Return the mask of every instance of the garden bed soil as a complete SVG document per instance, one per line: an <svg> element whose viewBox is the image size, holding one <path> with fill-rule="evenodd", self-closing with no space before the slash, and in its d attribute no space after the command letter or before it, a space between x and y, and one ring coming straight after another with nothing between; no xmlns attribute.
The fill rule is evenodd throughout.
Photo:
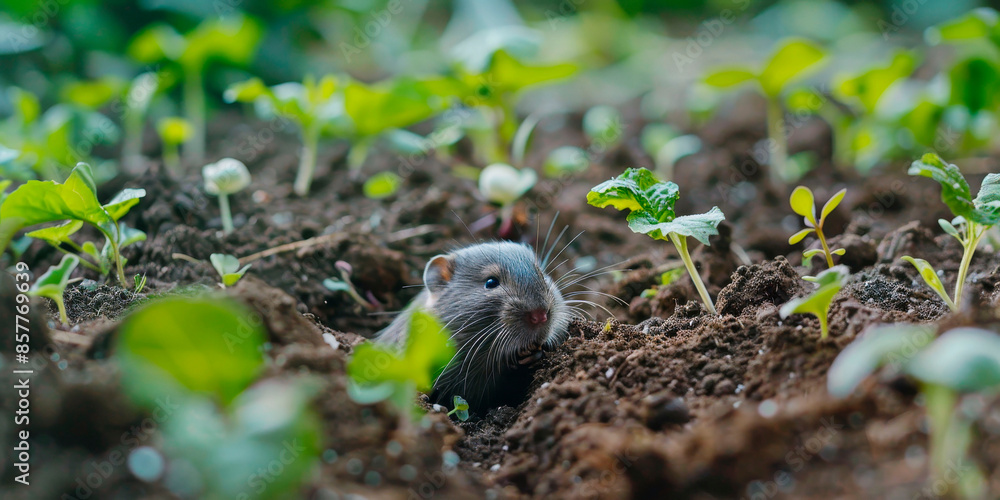
<svg viewBox="0 0 1000 500"><path fill-rule="evenodd" d="M325 289L323 279L338 276L336 261L350 262L356 287L390 311L400 310L418 291L423 264L436 253L493 236L495 210L475 197L474 182L446 174L448 167L431 157L419 164L396 195L383 201L360 197L360 181L347 181L342 146L324 152L312 194L303 200L290 194L297 150L293 139L277 137L248 162L255 181L247 191L232 198L237 231L222 236L215 201L204 194L196 172L176 180L155 164L139 178L115 180L102 198L125 185L146 188L148 195L125 220L148 233L148 240L126 251L127 275L146 274L148 286L139 294L90 282L73 284L65 297L72 327L57 326L53 308L36 301L34 322L44 325L48 361L37 377L32 421L37 471L33 499L79 494L77 480L121 446L121 436L149 417L132 409L122 396L112 354L118 319L151 297L185 287L216 287L212 266L178 259L176 253L204 261L215 251L243 257L281 245L317 237L321 243L255 260L246 278L225 293L259 311L271 336L267 377L313 374L324 383L314 406L325 423L322 466L301 491L304 498L331 499L354 493L370 498L910 498L937 494L927 482L927 437L923 411L914 387L904 380L866 382L853 397L837 401L826 394L826 372L839 351L874 324L900 322L932 323L940 330L961 325L1000 326L1000 256L981 250L972 263L965 313L952 313L899 258L905 254L927 259L943 271L950 289L962 248L937 229L936 219L948 215L933 181L905 176L902 164L867 179L823 164L803 180L822 201L845 186L849 192L827 225L853 274L831 308L831 337L821 340L818 321L812 316L779 317L780 304L807 291L801 276L821 271L819 259L807 267L787 239L802 223L787 207L788 188L769 186L767 173L748 153L765 132L733 111L703 126L704 151L680 161L675 172L682 191L677 213L696 213L718 205L728 216L713 244L693 252L721 315L708 316L686 276L642 298L664 270L679 265L671 245L629 232L622 213L586 206L586 190L629 166L650 166L633 128L621 146L596 156L596 165L580 177L543 180L527 198L518 229L524 241L538 245L550 222L569 228L560 246L584 229L562 252L570 266L613 267L618 271L593 278L587 285L620 298L625 305L597 298L617 319L600 309L572 323L567 342L546 353L520 406L473 410L471 420L458 424L424 402L428 417L415 423L386 403L361 406L347 398L345 367L353 347L391 321L390 314L371 314L346 295ZM991 498L1000 494L1000 403L987 398L971 455L987 474ZM92 498L172 498L161 486L139 482L120 467L101 481ZM540 136L527 163L537 165L556 145L586 145L580 131L572 128ZM791 148L829 151L829 131L815 123L792 132ZM243 125L219 129L213 152L235 156L254 128ZM35 242L23 259L39 270L59 259L51 250ZM367 172L398 168L399 158L377 153L365 167ZM9 282L2 287L5 301L13 295ZM977 187L983 175L970 175L970 183ZM0 383L13 383L4 369ZM4 498L27 498L12 491Z"/></svg>

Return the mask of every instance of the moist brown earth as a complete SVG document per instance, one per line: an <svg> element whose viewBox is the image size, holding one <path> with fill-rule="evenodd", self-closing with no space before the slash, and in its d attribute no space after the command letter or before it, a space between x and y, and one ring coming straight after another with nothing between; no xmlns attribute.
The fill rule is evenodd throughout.
<svg viewBox="0 0 1000 500"><path fill-rule="evenodd" d="M586 190L630 166L652 166L639 147L636 128L617 149L595 155L595 166L578 177L542 180L519 208L517 233L522 241L540 246L551 221L568 232L555 246L567 263L555 273L613 267L584 284L621 300L593 297L600 307L572 323L567 341L544 357L525 400L516 407L474 408L470 421L458 423L421 401L428 415L414 422L387 403L360 406L347 397L345 367L353 348L384 326L417 293L424 262L456 246L496 237L496 210L476 197L474 182L449 174L450 164L431 157L417 164L398 194L381 202L360 197L360 181L348 181L342 144L325 150L312 194L304 199L290 194L296 147L293 138L277 138L247 159L255 180L247 191L232 197L237 230L223 236L215 200L204 195L196 172L174 180L154 162L143 176L111 182L104 196L124 186L145 187L149 194L125 221L147 232L148 240L126 251L128 276L146 274L148 286L139 294L89 280L73 284L65 296L71 324L60 326L53 307L36 301L32 321L43 326L36 350L48 353L36 381L40 396L32 402L38 499L78 494L76 480L121 447L120 438L149 416L132 409L121 392L112 350L118 322L127 312L160 295L190 288L218 289L208 256L216 251L242 257L312 238L314 243L254 260L246 278L225 292L260 313L272 344L267 378L312 374L324 382L313 406L325 423L322 464L300 492L304 498L501 498L931 498L950 485L928 485L927 426L917 389L907 380L868 380L850 399L835 400L826 393L826 372L839 352L872 325L901 322L930 323L939 330L973 324L1000 331L1000 255L981 248L973 261L963 312L953 314L900 257L907 254L933 262L952 290L962 248L937 228L936 219L949 216L934 182L905 176L905 165L892 165L869 179L825 163L802 179L822 201L845 186L849 192L827 225L832 244L846 248L852 276L831 307L829 338L822 339L815 316L779 317L779 306L813 286L800 278L823 270L820 258L803 264L799 247L787 245L787 237L802 226L786 204L790 187L774 187L749 151L764 132L756 104L757 121L739 119L744 110L717 117L700 131L706 150L678 162L675 181L681 186L680 214L700 212L717 205L728 215L718 238L692 252L720 314L708 315L687 276L657 287L662 272L681 265L670 245L629 232L623 213L586 206ZM975 427L978 435L969 454L988 477L989 498L1000 497L1000 409L997 397L985 397ZM142 483L117 467L90 498L173 498L162 485ZM357 291L379 305L374 311L322 285L324 278L338 277L337 260L350 263ZM588 146L579 130L571 128L540 135L527 164L537 166L551 148L568 144ZM791 138L793 148L830 152L829 129L810 125ZM243 126L219 129L215 156L238 155L241 138L254 129ZM36 271L56 262L60 255L36 242L22 258ZM367 173L398 168L400 158L377 153L365 168ZM14 293L7 278L0 286L5 303ZM977 187L983 176L973 173L969 183ZM0 407L13 412L13 401L4 399ZM5 369L0 383L14 383Z"/></svg>

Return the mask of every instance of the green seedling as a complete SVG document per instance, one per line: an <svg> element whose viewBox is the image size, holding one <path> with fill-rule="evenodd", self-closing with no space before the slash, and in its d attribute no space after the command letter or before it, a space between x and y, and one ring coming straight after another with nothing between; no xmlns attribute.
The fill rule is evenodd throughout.
<svg viewBox="0 0 1000 500"><path fill-rule="evenodd" d="M340 275L340 279L334 278L328 278L323 281L324 287L331 291L347 293L353 300L367 310L374 310L379 308L380 304L369 293L369 299L364 298L357 290L351 279L353 273L353 269L351 265L344 261L338 261L334 264Z"/></svg>
<svg viewBox="0 0 1000 500"><path fill-rule="evenodd" d="M402 179L396 174L392 172L383 172L370 177L363 185L363 192L366 197L370 199L381 199L389 197L395 194L398 190L402 183Z"/></svg>
<svg viewBox="0 0 1000 500"><path fill-rule="evenodd" d="M648 235L654 239L671 241L676 248L706 308L713 315L718 313L689 254L687 238L693 237L705 245L710 245L709 237L718 234L718 226L726 217L717 206L704 214L677 216L673 208L680 195L677 183L658 181L651 172L643 168L629 168L626 172L591 189L587 197L588 203L599 208L611 206L619 210L630 210L627 219L630 229L634 232Z"/></svg>
<svg viewBox="0 0 1000 500"><path fill-rule="evenodd" d="M468 402L456 394L453 398L453 402L454 408L446 414L450 417L453 413L460 421L464 422L469 419L469 406Z"/></svg>
<svg viewBox="0 0 1000 500"><path fill-rule="evenodd" d="M752 81L757 83L768 102L768 138L772 141L770 162L772 179L780 184L792 180L786 171L787 150L787 141L784 116L785 112L782 105L781 96L791 83L805 76L809 70L815 69L825 56L823 49L808 41L797 39L785 39L761 70L745 67L734 67L718 70L708 75L705 79L706 84L716 87L728 88Z"/></svg>
<svg viewBox="0 0 1000 500"><path fill-rule="evenodd" d="M311 407L319 385L307 378L279 377L257 381L266 369L265 355L267 333L251 311L240 304L217 296L192 298L171 298L156 300L127 316L118 330L113 359L121 370L123 391L134 404L153 414L168 411L171 417L161 420L158 430L164 443L156 448L166 456L157 467L132 468L136 476L156 478L163 474L163 463L190 463L189 478L197 483L200 494L210 498L239 498L247 494L246 481L233 481L216 471L224 470L244 478L264 469L283 453L282 473L274 476L257 498L275 500L295 495L316 465L319 453L320 425ZM295 443L295 454L286 453L289 443Z"/></svg>
<svg viewBox="0 0 1000 500"><path fill-rule="evenodd" d="M123 114L124 137L122 145L122 162L127 169L134 172L138 172L142 165L142 146L143 136L147 114L154 97L160 92L169 87L170 83L166 82L163 74L155 71L148 71L140 74L134 78L128 86L122 99L123 105L118 107ZM160 132L161 138L164 133Z"/></svg>
<svg viewBox="0 0 1000 500"><path fill-rule="evenodd" d="M58 308L60 321L63 325L67 325L69 321L66 311L63 295L70 276L80 262L79 256L71 255L64 255L59 264L51 267L33 283L27 295L35 296L46 297L54 301Z"/></svg>
<svg viewBox="0 0 1000 500"><path fill-rule="evenodd" d="M119 129L108 117L82 105L63 103L50 107L43 114L38 98L30 92L12 86L6 90L14 113L0 124L0 143L3 153L0 163L0 175L6 178L29 179L39 177L53 179L64 178L66 166L83 161L91 161L90 152L92 146L112 143L118 140Z"/></svg>
<svg viewBox="0 0 1000 500"><path fill-rule="evenodd" d="M843 256L847 250L840 248L831 251L827 243L826 236L823 231L826 218L840 204L846 193L846 188L835 193L824 205L817 220L816 213L816 206L813 193L808 187L798 186L793 191L790 197L790 204L793 211L804 218L804 224L808 227L791 236L788 241L790 245L796 244L810 234L815 233L821 243L822 249L806 250L803 254L804 260L808 261L818 254L824 254L829 269L834 266L833 255Z"/></svg>
<svg viewBox="0 0 1000 500"><path fill-rule="evenodd" d="M819 273L815 278L806 278L819 286L809 295L793 299L782 306L779 311L780 315L783 319L793 314L813 314L819 319L821 328L821 338L826 339L829 333L828 314L834 298L844 285L849 277L849 271L846 266L838 265Z"/></svg>
<svg viewBox="0 0 1000 500"><path fill-rule="evenodd" d="M994 392L1000 385L1000 336L991 331L968 327L949 330L936 339L929 327L916 325L894 325L873 329L844 349L831 366L828 378L828 391L835 397L845 397L854 392L864 379L884 365L889 365L896 374L903 373L918 381L920 391L923 396L929 424L931 483L946 481L951 484L947 477L955 464L967 463L969 446L973 439L973 425L975 418L962 411L960 401L963 394ZM974 467L959 475L959 489L963 498L982 498L983 472Z"/></svg>
<svg viewBox="0 0 1000 500"><path fill-rule="evenodd" d="M227 102L251 102L255 104L258 114L263 118L280 117L293 121L298 127L302 142L302 148L294 188L296 194L303 196L307 195L315 172L318 154L318 146L321 135L334 133L340 135L345 135L343 121L345 115L341 82L334 75L327 75L319 79L307 75L302 83L290 82L268 87L257 77L234 85L225 91L224 97Z"/></svg>
<svg viewBox="0 0 1000 500"><path fill-rule="evenodd" d="M128 245L145 239L145 234L118 221L146 195L144 189L124 189L107 204L101 205L96 196L96 187L90 166L81 162L73 170L65 183L59 184L52 181L28 181L9 195L0 206L0 252L8 246L14 234L21 229L38 224L65 221L62 225L48 228L41 233L33 232L34 236L59 246L70 241L69 237L85 223L96 227L106 238L104 249L99 253L93 244L88 242L82 246L70 245L76 250L98 260L105 260L114 266L120 285L128 289L129 283L125 278L123 269L125 260L121 255L121 249Z"/></svg>
<svg viewBox="0 0 1000 500"><path fill-rule="evenodd" d="M217 272L222 280L220 284L223 288L231 287L240 280L251 266L251 264L247 264L241 268L239 259L234 256L225 254L214 253L210 255L210 261L213 267Z"/></svg>
<svg viewBox="0 0 1000 500"><path fill-rule="evenodd" d="M980 241L990 228L1000 223L1000 174L989 174L984 178L977 197L973 200L970 186L957 166L947 163L934 153L927 153L919 160L912 162L907 174L932 178L940 184L942 189L942 200L956 217L950 222L941 218L938 222L944 231L958 240L963 248L963 255L956 279L956 285L953 299L949 300L936 271L927 261L906 256L902 257L917 268L922 278L938 295L942 297L952 310L957 310L961 306L963 289L971 261Z"/></svg>
<svg viewBox="0 0 1000 500"><path fill-rule="evenodd" d="M454 357L455 349L450 340L450 333L431 313L417 309L412 316L405 346L401 352L392 347L369 343L357 345L346 369L351 378L348 393L353 400L361 404L370 404L388 399L405 413L415 417L420 409L413 403L416 391L429 392L437 378Z"/></svg>
<svg viewBox="0 0 1000 500"><path fill-rule="evenodd" d="M157 120L156 129L161 140L163 161L168 170L176 175L181 174L181 164L179 152L179 146L190 139L193 133L193 128L187 120L179 117L168 117Z"/></svg>
<svg viewBox="0 0 1000 500"><path fill-rule="evenodd" d="M218 197L222 224L225 235L231 233L234 229L228 196L247 188L251 182L251 176L245 164L233 158L224 158L214 163L206 165L202 169L206 192Z"/></svg>
<svg viewBox="0 0 1000 500"><path fill-rule="evenodd" d="M263 30L256 21L241 15L228 15L206 19L194 29L183 36L167 24L157 23L149 26L138 33L132 40L128 48L128 54L134 59L142 63L153 64L168 60L179 68L183 76L183 93L184 115L191 125L192 133L185 145L184 151L185 159L189 164L199 164L204 157L206 126L206 103L203 76L210 60L236 65L248 64L253 57Z"/></svg>
<svg viewBox="0 0 1000 500"><path fill-rule="evenodd" d="M617 145L621 140L623 133L623 117L616 107L609 106L595 106L587 111L583 116L582 127L584 132L596 149L603 151Z"/></svg>
<svg viewBox="0 0 1000 500"><path fill-rule="evenodd" d="M147 282L147 278L145 274L135 274L133 280L134 285L133 292L136 295L142 293L145 287Z"/></svg>
<svg viewBox="0 0 1000 500"><path fill-rule="evenodd" d="M480 173L478 181L479 191L486 200L500 206L501 214L501 222L498 234L502 237L510 235L513 229L513 218L515 203L537 183L537 173L529 168L518 169L510 165L502 163L494 163L484 168Z"/></svg>
<svg viewBox="0 0 1000 500"><path fill-rule="evenodd" d="M643 290L640 295L642 298L654 298L659 287L664 286L662 287L668 286L683 276L686 271L684 267L679 267L663 272L660 276L660 282L651 288Z"/></svg>
<svg viewBox="0 0 1000 500"><path fill-rule="evenodd" d="M562 146L551 151L544 162L543 171L547 177L556 178L568 175L572 175L586 171L591 165L590 159L586 151L580 148L573 146Z"/></svg>
<svg viewBox="0 0 1000 500"><path fill-rule="evenodd" d="M472 138L479 153L485 156L489 163L511 163L512 159L507 155L518 128L515 106L518 94L525 89L566 79L576 73L577 66L567 63L544 65L532 64L527 61L534 59L541 45L541 36L535 31L519 26L507 26L480 31L454 47L452 57L456 64L455 70L464 86L464 101L469 107L477 108L489 124L493 136L491 140Z"/></svg>

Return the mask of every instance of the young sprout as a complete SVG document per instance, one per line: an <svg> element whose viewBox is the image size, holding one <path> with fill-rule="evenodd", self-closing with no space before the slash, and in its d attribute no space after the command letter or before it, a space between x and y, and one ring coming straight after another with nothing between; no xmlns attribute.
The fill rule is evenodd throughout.
<svg viewBox="0 0 1000 500"><path fill-rule="evenodd" d="M256 21L241 15L228 15L209 18L183 36L166 24L158 23L150 25L135 36L128 47L128 55L142 63L153 64L166 60L179 67L183 76L183 101L186 119L191 123L192 132L185 144L185 160L191 164L200 163L204 157L206 134L206 103L203 77L209 61L222 61L237 65L248 64L255 52L263 30Z"/></svg>
<svg viewBox="0 0 1000 500"><path fill-rule="evenodd" d="M161 75L154 71L148 71L140 74L133 79L124 94L122 109L125 135L122 144L122 162L126 169L136 173L142 165L142 142L147 113L154 96L161 90Z"/></svg>
<svg viewBox="0 0 1000 500"><path fill-rule="evenodd" d="M359 294L351 279L353 273L353 269L351 265L344 261L338 261L334 264L340 275L340 279L332 278L328 278L323 281L323 286L332 291L338 291L346 293L357 303L367 310L374 310L379 308L381 304L372 296L369 293L369 299L366 299Z"/></svg>
<svg viewBox="0 0 1000 500"><path fill-rule="evenodd" d="M351 382L348 386L348 394L356 403L370 404L389 399L405 413L415 417L420 410L413 402L416 391L429 392L438 376L451 361L455 354L455 349L450 339L450 333L431 313L421 310L415 310L411 319L406 344L401 353L393 347L370 343L357 345L347 367Z"/></svg>
<svg viewBox="0 0 1000 500"><path fill-rule="evenodd" d="M96 196L96 187L92 170L86 163L80 163L73 170L65 182L61 184L50 181L28 181L6 197L0 208L0 252L7 248L16 232L26 227L51 222L64 222L60 225L27 234L47 241L59 247L65 242L79 253L89 255L98 262L104 262L101 271L106 274L112 266L116 269L118 281L124 287L129 288L124 273L125 260L121 255L121 249L128 245L146 239L143 232L129 227L118 221L146 195L144 189L125 189L102 206ZM82 227L83 223L92 225L106 237L106 244L100 252L92 242L87 242L80 246L75 245L68 237Z"/></svg>
<svg viewBox="0 0 1000 500"><path fill-rule="evenodd" d="M613 147L619 143L623 134L623 117L616 107L603 105L591 108L583 115L582 127L585 134L590 140L593 145L597 146L600 151Z"/></svg>
<svg viewBox="0 0 1000 500"><path fill-rule="evenodd" d="M936 339L930 327L916 325L892 325L873 329L844 349L831 366L828 377L828 391L835 397L843 398L851 394L866 377L888 363L895 373L905 373L919 382L919 388L924 397L930 433L931 482L949 481L946 477L954 464L966 462L968 449L973 437L973 421L961 410L960 399L963 394L993 392L1000 384L1000 337L994 332L977 328L966 327L949 330ZM959 487L964 498L981 498L982 471L974 469L960 475Z"/></svg>
<svg viewBox="0 0 1000 500"><path fill-rule="evenodd" d="M484 168L479 176L478 185L480 193L490 202L500 205L501 209L501 224L498 234L508 236L513 228L513 217L515 202L531 189L537 183L537 175L535 171L529 168L518 169L510 165L502 163L494 163Z"/></svg>
<svg viewBox="0 0 1000 500"><path fill-rule="evenodd" d="M945 232L957 239L963 247L963 255L956 279L956 285L953 299L949 300L943 286L932 265L925 260L904 256L903 258L915 266L926 283L943 298L952 310L958 310L962 302L963 288L972 258L980 241L990 228L1000 223L1000 174L992 173L984 178L977 197L973 200L970 186L957 166L947 163L934 153L927 153L919 160L913 162L907 173L917 175L931 178L939 183L942 189L942 200L956 217L951 222L939 218L939 224Z"/></svg>
<svg viewBox="0 0 1000 500"><path fill-rule="evenodd" d="M255 104L258 114L263 117L278 116L291 120L298 126L302 142L299 164L294 186L295 193L301 196L307 196L317 164L319 139L323 134L338 131L338 120L344 120L344 104L340 95L341 83L335 75L327 75L317 80L311 75L305 77L302 83L290 82L268 87L257 77L231 86L224 94L224 99L228 102L251 102ZM346 133L341 129L340 134Z"/></svg>
<svg viewBox="0 0 1000 500"><path fill-rule="evenodd" d="M821 253L825 256L829 269L834 266L833 255L844 255L846 249L840 248L831 251L827 243L826 236L823 231L826 217L839 205L846 193L846 187L836 193L823 205L819 219L817 221L814 196L811 190L804 186L797 186L790 196L790 205L794 212L804 217L804 222L807 227L791 236L788 241L793 246L810 234L815 232L823 248L821 249L806 250L803 254L806 261Z"/></svg>
<svg viewBox="0 0 1000 500"><path fill-rule="evenodd" d="M59 313L60 321L63 325L67 325L69 321L67 315L63 298L63 294L68 282L70 276L81 261L76 255L64 255L62 259L58 265L50 267L47 271L36 280L27 293L28 295L46 297L52 300L56 303Z"/></svg>
<svg viewBox="0 0 1000 500"><path fill-rule="evenodd" d="M375 175L366 180L363 186L363 191L365 196L370 199L381 199L389 197L395 194L402 183L402 179L395 173L386 171Z"/></svg>
<svg viewBox="0 0 1000 500"><path fill-rule="evenodd" d="M586 151L580 148L573 146L562 146L551 151L547 157L542 170L547 177L557 178L566 175L571 175L585 171L590 167L590 159Z"/></svg>
<svg viewBox="0 0 1000 500"><path fill-rule="evenodd" d="M469 404L463 397L456 395L453 398L453 402L454 408L446 414L450 416L454 413L458 419L463 422L467 421L469 418Z"/></svg>
<svg viewBox="0 0 1000 500"><path fill-rule="evenodd" d="M663 272L660 277L660 283L655 285L651 288L643 290L640 295L642 298L650 298L655 297L658 288L662 286L668 286L681 277L685 272L685 268L682 267L679 267Z"/></svg>
<svg viewBox="0 0 1000 500"><path fill-rule="evenodd" d="M760 70L746 67L733 67L715 71L705 78L705 83L715 87L726 88L753 81L758 84L768 103L767 119L768 123L768 138L772 141L770 162L772 179L779 183L791 180L786 170L787 150L787 141L781 95L792 82L804 76L808 70L814 69L825 57L824 50L808 41L797 39L786 39Z"/></svg>
<svg viewBox="0 0 1000 500"><path fill-rule="evenodd" d="M829 332L828 321L828 315L833 299L845 284L849 274L848 268L842 265L838 265L824 271L815 277L806 278L816 283L819 287L807 296L792 299L779 309L780 316L784 319L793 314L813 314L819 319L821 328L821 339L827 338Z"/></svg>
<svg viewBox="0 0 1000 500"><path fill-rule="evenodd" d="M163 152L162 152L164 164L171 173L178 174L181 172L181 167L179 151L179 146L190 139L193 129L188 121L179 117L169 117L158 120L156 128L161 139Z"/></svg>
<svg viewBox="0 0 1000 500"><path fill-rule="evenodd" d="M591 189L587 197L588 203L599 208L610 206L620 210L629 210L628 225L633 232L645 234L656 240L670 240L676 248L706 308L713 315L718 313L689 254L687 238L692 236L706 246L710 245L709 237L718 234L718 225L726 218L718 206L703 214L676 216L674 206L680 195L677 183L658 181L651 172L643 168L629 168L617 178L605 182Z"/></svg>
<svg viewBox="0 0 1000 500"><path fill-rule="evenodd" d="M246 188L251 183L251 176L245 164L233 158L224 158L214 163L203 166L203 175L205 183L205 188L208 193L218 196L224 233L228 234L234 231L228 196Z"/></svg>
<svg viewBox="0 0 1000 500"><path fill-rule="evenodd" d="M219 275L222 281L220 285L224 288L230 287L239 281L251 266L251 263L240 268L240 264L239 259L234 256L226 254L214 253L210 255L210 262Z"/></svg>

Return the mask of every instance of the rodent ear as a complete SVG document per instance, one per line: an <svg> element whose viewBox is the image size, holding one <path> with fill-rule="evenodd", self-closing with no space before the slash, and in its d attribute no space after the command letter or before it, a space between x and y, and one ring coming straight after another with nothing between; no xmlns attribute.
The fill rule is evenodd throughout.
<svg viewBox="0 0 1000 500"><path fill-rule="evenodd" d="M454 262L452 257L444 254L440 254L432 258L426 265L423 277L424 283L428 290L432 293L436 292L443 288L451 281L454 270Z"/></svg>

